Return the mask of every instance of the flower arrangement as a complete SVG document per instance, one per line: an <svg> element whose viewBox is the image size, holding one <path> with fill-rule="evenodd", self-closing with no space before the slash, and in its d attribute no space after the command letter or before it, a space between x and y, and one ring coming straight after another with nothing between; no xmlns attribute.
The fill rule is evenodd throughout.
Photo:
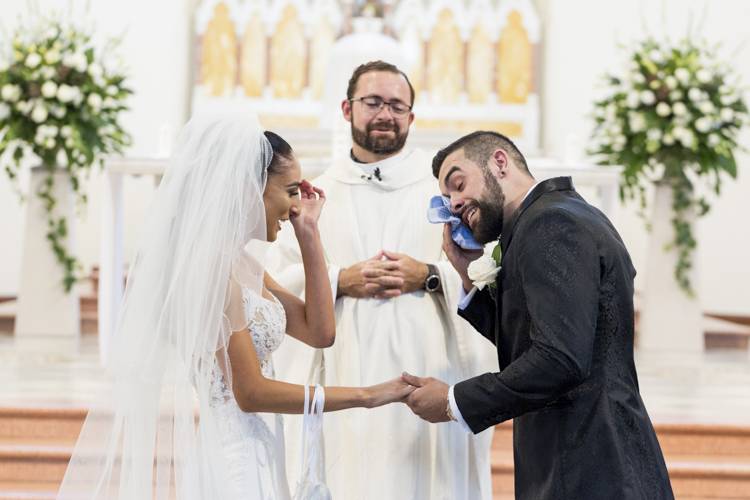
<svg viewBox="0 0 750 500"><path fill-rule="evenodd" d="M717 63L716 49L688 40L676 44L660 43L652 38L637 44L628 57L628 67L625 75L607 75L608 95L595 103L594 145L590 152L602 163L623 165L620 192L621 199L638 199L643 215L647 206L645 186L649 183L664 183L672 189L673 197L672 205L674 237L668 249L675 250L678 255L674 276L681 288L690 296L694 294L689 277L692 253L696 245L691 223L694 216L704 216L710 207L704 188L710 188L719 195L724 174L736 179L737 169L734 154L738 147L739 130L748 122L748 110L737 82L728 65Z"/></svg>
<svg viewBox="0 0 750 500"><path fill-rule="evenodd" d="M126 110L125 100L132 93L125 85L126 78L121 71L112 69L102 60L93 43L91 34L64 23L47 20L35 28L18 27L5 51L0 50L0 163L11 180L15 182L22 165L29 160L34 160L46 170L46 177L36 195L44 201L48 222L47 238L57 259L64 268L64 289L70 291L81 267L76 257L70 254L64 243L68 233L68 220L55 215L55 172L64 170L80 205L86 205L86 195L80 188L94 165L102 166L105 155L122 152L131 140L120 124L121 113Z"/></svg>

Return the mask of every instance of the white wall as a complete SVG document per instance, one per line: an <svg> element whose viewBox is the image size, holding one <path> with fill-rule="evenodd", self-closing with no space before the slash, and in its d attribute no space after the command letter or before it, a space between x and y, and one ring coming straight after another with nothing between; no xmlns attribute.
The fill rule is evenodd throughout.
<svg viewBox="0 0 750 500"><path fill-rule="evenodd" d="M668 36L673 40L685 37L692 18L695 31L713 42L722 42L724 55L730 59L746 86L750 84L750 36L747 27L750 16L750 1L744 0L556 0L540 0L538 4L545 32L544 46L542 103L543 115L543 147L550 156L583 155L582 146L588 137L592 122L589 117L600 76L607 71L617 69L624 58L616 45L649 35L658 37ZM700 221L697 232L700 249L697 262L703 310L750 315L750 258L750 221L750 156L743 152L738 157L739 180L727 182L721 198L716 201L710 214ZM639 274L635 285L642 286L647 269L645 260L648 238L642 220L637 217L633 205L619 208L614 221L630 250ZM744 130L742 144L750 147L750 130ZM578 151L566 151L573 144L578 144Z"/></svg>
<svg viewBox="0 0 750 500"><path fill-rule="evenodd" d="M728 54L748 40L746 23L750 18L750 0L737 0L537 0L544 27L544 52L542 66L543 149L551 156L581 155L591 124L588 118L598 78L605 71L616 67L621 56L617 50L617 43L643 36L647 31L655 35L669 34L674 39L686 33L691 13L696 21L702 19L702 33L709 39L723 42ZM189 0L92 0L91 15L100 33L118 35L127 29L120 52L129 66L135 95L125 123L135 139L131 155L153 155L156 151L160 128L165 124L177 131L184 120L189 96ZM739 158L740 179L735 183L729 183L709 216L702 220L698 234L701 247L699 258L704 309L719 312L750 314L750 294L747 290L750 279L750 225L745 220L750 212L750 156L742 153ZM18 268L20 264L23 212L4 177L0 175L0 233L4 242L0 248L0 294L14 294L18 286ZM631 251L639 274L637 285L642 284L646 270L645 253L648 236L632 207L621 207L614 219ZM98 178L93 178L90 187L91 204L79 230L78 247L85 264L96 263L98 255L99 211ZM129 180L125 187L127 211L126 256L132 253L138 221L142 219L152 187L150 179ZM16 14L26 7L17 0L0 0L0 24L6 28L13 27ZM750 84L750 47L743 47L731 57L745 84ZM67 1L37 0L42 7L66 5ZM750 146L750 131L745 131L744 144Z"/></svg>

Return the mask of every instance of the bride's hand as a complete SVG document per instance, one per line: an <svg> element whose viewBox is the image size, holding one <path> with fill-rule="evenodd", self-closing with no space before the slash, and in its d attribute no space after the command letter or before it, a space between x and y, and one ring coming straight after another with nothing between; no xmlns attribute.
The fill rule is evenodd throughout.
<svg viewBox="0 0 750 500"><path fill-rule="evenodd" d="M366 401L365 407L372 408L395 402L403 402L416 388L406 383L400 377L377 385L365 387Z"/></svg>
<svg viewBox="0 0 750 500"><path fill-rule="evenodd" d="M290 214L290 219L293 227L296 232L316 226L326 199L325 194L323 190L312 185L309 181L303 180L300 186L300 202L298 207L293 207Z"/></svg>

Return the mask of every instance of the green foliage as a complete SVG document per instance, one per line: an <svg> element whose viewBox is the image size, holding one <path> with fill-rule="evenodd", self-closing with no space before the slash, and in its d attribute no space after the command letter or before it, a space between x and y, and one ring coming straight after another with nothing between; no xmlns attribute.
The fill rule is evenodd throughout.
<svg viewBox="0 0 750 500"><path fill-rule="evenodd" d="M31 161L45 167L47 175L36 195L43 200L48 219L47 238L58 261L64 270L63 287L69 292L83 269L76 258L66 250L65 242L68 235L68 221L56 215L57 201L54 197L55 171L64 170L80 205L86 205L86 194L82 191L83 183L95 166L100 166L105 155L122 152L130 142L130 137L121 126L120 117L127 108L125 101L132 92L126 85L126 79L122 71L108 66L94 46L90 34L59 21L44 21L36 28L20 26L3 50L0 45L0 163L11 181L16 181L23 165Z"/></svg>
<svg viewBox="0 0 750 500"><path fill-rule="evenodd" d="M501 266L502 252L501 245L498 243L494 248L491 255L497 266Z"/></svg>
<svg viewBox="0 0 750 500"><path fill-rule="evenodd" d="M740 147L737 142L740 130L748 121L748 110L735 78L726 64L718 64L714 49L686 41L673 45L648 39L636 45L629 56L625 75L606 75L608 95L595 103L594 145L590 151L601 164L617 164L623 166L619 195L624 200L637 200L642 216L647 210L646 187L649 183L667 183L673 190L672 219L674 234L668 249L677 252L678 260L675 270L675 278L683 290L690 295L694 293L689 278L693 252L696 246L691 223L693 216L703 216L711 206L700 188L705 186L719 196L724 176L736 179L737 169L734 152Z"/></svg>

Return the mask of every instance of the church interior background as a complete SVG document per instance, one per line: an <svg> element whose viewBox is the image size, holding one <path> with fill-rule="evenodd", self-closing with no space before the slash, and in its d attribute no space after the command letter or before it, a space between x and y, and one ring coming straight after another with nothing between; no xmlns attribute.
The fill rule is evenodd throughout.
<svg viewBox="0 0 750 500"><path fill-rule="evenodd" d="M299 155L306 178L320 174L335 157L348 152L350 130L339 114L348 76L358 63L379 58L394 62L408 74L416 90L415 119L409 145L434 150L469 130L490 129L509 135L529 158L530 168L538 179L570 174L582 194L608 214L627 244L637 269L636 300L639 317L647 310L662 312L656 331L638 331L637 361L643 397L655 423L677 498L750 498L750 259L750 226L741 221L750 209L750 157L746 150L737 153L739 175L713 201L712 211L697 223L696 297L686 298L671 280L670 268L656 253L635 205L618 200L619 166L594 165L589 155L593 102L601 95L600 74L620 64L619 46L648 35L675 39L690 35L723 45L742 81L750 83L750 51L746 31L750 4L744 0L635 2L623 0L194 0L66 2L38 0L38 9L58 8L91 24L99 34L122 36L120 52L134 90L124 122L134 141L123 157L109 158L103 171L93 173L85 188L90 200L86 210L75 214L74 247L90 277L60 300L58 291L46 289L26 301L19 292L45 275L43 249L28 246L29 226L35 223L5 177L0 177L0 295L0 499L53 498L89 401L100 385L104 349L116 317L125 271L137 241L139 220L143 219L179 128L193 112L251 107L265 126L286 136ZM511 428L504 423L496 428L492 459L495 498L513 498ZM0 0L0 26L10 32L29 6L14 0ZM750 135L745 127L740 142L750 147ZM21 177L21 187L29 183L28 172Z"/></svg>

